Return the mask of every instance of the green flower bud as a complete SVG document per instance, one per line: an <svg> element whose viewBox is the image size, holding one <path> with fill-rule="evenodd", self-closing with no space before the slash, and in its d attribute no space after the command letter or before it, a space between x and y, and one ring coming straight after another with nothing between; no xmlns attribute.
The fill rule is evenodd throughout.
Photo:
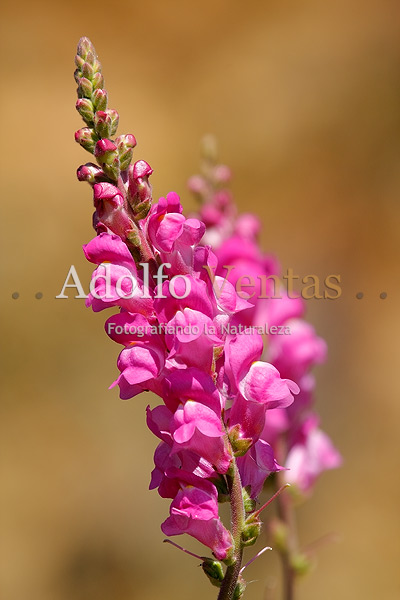
<svg viewBox="0 0 400 600"><path fill-rule="evenodd" d="M272 545L278 550L283 553L286 553L288 550L288 529L284 522L276 518L271 521L269 525L269 529L272 539Z"/></svg>
<svg viewBox="0 0 400 600"><path fill-rule="evenodd" d="M105 111L107 108L107 91L103 89L96 89L93 93L92 97L92 101L95 109L95 111Z"/></svg>
<svg viewBox="0 0 400 600"><path fill-rule="evenodd" d="M96 143L98 139L93 129L86 127L79 130L75 133L75 141L81 145L85 149L91 153L94 153Z"/></svg>
<svg viewBox="0 0 400 600"><path fill-rule="evenodd" d="M84 62L81 68L82 73L83 77L84 77L91 81L93 79L94 73L93 66L87 62Z"/></svg>
<svg viewBox="0 0 400 600"><path fill-rule="evenodd" d="M240 600L243 596L246 587L246 583L242 576L240 574L235 588L232 600Z"/></svg>
<svg viewBox="0 0 400 600"><path fill-rule="evenodd" d="M118 151L116 146L110 139L100 139L96 144L94 151L94 153L97 159L98 163L109 178L116 181L118 179L120 172L120 168Z"/></svg>
<svg viewBox="0 0 400 600"><path fill-rule="evenodd" d="M93 126L94 108L92 102L87 98L79 98L76 103L76 108L79 113L83 119L89 126Z"/></svg>
<svg viewBox="0 0 400 600"><path fill-rule="evenodd" d="M295 555L291 557L290 562L291 566L297 575L302 576L307 574L310 570L312 565L309 559L304 554L300 553L296 553Z"/></svg>
<svg viewBox="0 0 400 600"><path fill-rule="evenodd" d="M77 51L77 55L83 58L85 60L87 56L90 51L93 55L96 55L94 47L92 43L89 38L85 37L82 37L79 41Z"/></svg>
<svg viewBox="0 0 400 600"><path fill-rule="evenodd" d="M78 69L76 70L80 71L81 68L85 61L81 56L77 55L75 57L75 63Z"/></svg>
<svg viewBox="0 0 400 600"><path fill-rule="evenodd" d="M245 546L250 546L254 544L259 536L261 531L261 524L259 520L255 520L247 523L244 527L242 533L242 544Z"/></svg>
<svg viewBox="0 0 400 600"><path fill-rule="evenodd" d="M136 247L140 247L141 243L141 240L137 232L133 230L130 231L125 234L128 240L132 245Z"/></svg>
<svg viewBox="0 0 400 600"><path fill-rule="evenodd" d="M144 219L148 214L150 210L152 204L152 200L148 200L141 203L135 207L135 218L138 220Z"/></svg>
<svg viewBox="0 0 400 600"><path fill-rule="evenodd" d="M119 115L117 111L113 109L108 109L106 112L110 115L111 121L111 136L115 135L117 131L119 122ZM136 144L136 139L135 142Z"/></svg>
<svg viewBox="0 0 400 600"><path fill-rule="evenodd" d="M119 116L116 110L108 109L104 111L97 111L94 116L94 125L96 132L100 138L111 138L116 131L118 125Z"/></svg>
<svg viewBox="0 0 400 600"><path fill-rule="evenodd" d="M82 76L79 80L78 85L78 97L81 98L88 98L90 99L92 95L93 89L92 83L87 78L83 77Z"/></svg>
<svg viewBox="0 0 400 600"><path fill-rule="evenodd" d="M131 162L133 154L133 149L136 145L136 141L135 137L131 134L126 134L118 137L115 141L119 152L120 164L121 171L127 169Z"/></svg>
<svg viewBox="0 0 400 600"><path fill-rule="evenodd" d="M95 73L100 72L101 72L102 68L101 64L97 57L94 57L94 59L92 63L93 67Z"/></svg>
<svg viewBox="0 0 400 600"><path fill-rule="evenodd" d="M256 503L254 499L251 498L250 493L250 487L247 487L242 489L244 507L246 513L250 513L254 511L256 507Z"/></svg>
<svg viewBox="0 0 400 600"><path fill-rule="evenodd" d="M224 574L222 564L218 561L211 559L205 559L201 565L204 572L212 584L217 587L221 587L222 582L224 578Z"/></svg>
<svg viewBox="0 0 400 600"><path fill-rule="evenodd" d="M105 87L104 86L104 79L101 73L102 72L96 72L92 79L93 89L97 89Z"/></svg>
<svg viewBox="0 0 400 600"><path fill-rule="evenodd" d="M253 443L252 438L245 438L241 437L241 430L240 425L236 425L230 428L228 435L234 452L235 457L242 456L247 452Z"/></svg>

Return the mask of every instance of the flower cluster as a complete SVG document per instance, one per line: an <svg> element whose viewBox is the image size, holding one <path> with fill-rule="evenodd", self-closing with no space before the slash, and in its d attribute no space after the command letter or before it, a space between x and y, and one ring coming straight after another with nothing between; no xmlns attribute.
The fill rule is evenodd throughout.
<svg viewBox="0 0 400 600"><path fill-rule="evenodd" d="M304 320L304 302L299 296L291 295L279 285L280 277L280 267L276 258L261 251L257 238L260 230L260 221L252 214L238 215L230 191L225 187L232 177L228 167L217 163L215 142L209 137L204 139L202 173L191 178L188 183L190 189L200 201L199 215L206 226L205 239L212 245L218 261L216 273L235 285L242 279L246 280L246 291L249 295L248 299L254 309L240 313L238 317L245 325L258 325L267 323L271 326L290 328L290 336L270 335L263 354L264 359L276 367L282 376L296 382L300 391L295 403L285 408L277 407L268 413L268 418L258 440L250 454L254 454L263 443L270 443L275 454L285 467L284 479L294 485L300 493L306 494L310 492L316 479L325 470L340 466L341 457L326 434L318 428L318 418L312 409L315 379L311 371L313 366L324 362L326 355L326 342L316 335L314 328ZM258 495L261 486L246 476L243 483L252 485L252 493Z"/></svg>
<svg viewBox="0 0 400 600"><path fill-rule="evenodd" d="M218 259L209 246L199 244L207 229L201 220L184 216L179 197L173 191L153 204L149 178L153 169L144 161L130 162L135 138L131 135L109 139L116 131L115 111L98 110L100 100L107 97L94 48L86 37L80 41L77 54L78 110L89 126L76 134L77 141L95 155L99 164L88 163L78 169L78 179L92 184L95 210L93 221L97 236L83 247L86 258L96 265L86 305L97 311L116 306L120 311L107 319L105 328L109 336L122 347L117 363L120 373L113 385L119 385L121 399L131 398L144 391L151 391L162 399L162 404L147 410L147 425L160 441L155 453L150 488L157 488L161 496L171 499L170 514L161 527L167 537L187 533L211 549L214 557L227 565L226 574L210 559L204 559L203 567L213 584L220 587L220 598L240 598L245 587L240 568L243 547L254 543L260 531L259 511L255 512L255 500L268 475L281 469L270 445L262 436L268 412L289 407L300 388L289 378L282 378L277 368L262 360L263 338L250 328L231 335L226 325L247 320L242 315L254 310L252 303L238 295L232 283L214 274L218 272ZM226 529L219 516L219 502L227 500L232 503L232 531ZM90 137L92 144L81 143Z"/></svg>
<svg viewBox="0 0 400 600"><path fill-rule="evenodd" d="M310 403L315 382L309 370L325 358L325 344L303 319L303 304L285 294L278 300L271 297L271 276L280 273L276 259L263 255L257 243L258 221L253 215L238 216L229 191L224 186L231 176L228 168L216 164L210 142L202 176L191 178L190 188L203 200L199 216L185 217L178 195L172 191L154 203L149 179L153 171L145 160L131 162L137 139L131 134L116 136L119 113L106 107L108 98L95 50L88 38L82 38L77 49L75 78L78 84L77 109L87 126L77 132L74 138L98 161L80 166L76 176L92 186L95 211L92 220L97 236L84 246L85 257L95 265L87 303L95 312L110 308L119 309L105 323L106 334L122 347L117 362L119 376L111 387L118 386L122 400L149 390L162 400L154 409L147 407L147 426L160 441L155 452L150 488L157 489L161 497L171 499L169 516L160 527L167 537L187 533L210 549L214 558L202 558L203 569L212 583L220 589L218 600L240 600L245 588L241 565L243 549L255 542L261 531L260 510L255 504L269 474L280 473L306 493L322 470L338 465L340 458L327 436L320 431ZM267 346L254 326L265 324L272 326L290 325L290 336L271 336ZM219 502L231 502L231 530L224 526L219 513ZM238 292L238 280L244 276L258 282L252 294Z"/></svg>

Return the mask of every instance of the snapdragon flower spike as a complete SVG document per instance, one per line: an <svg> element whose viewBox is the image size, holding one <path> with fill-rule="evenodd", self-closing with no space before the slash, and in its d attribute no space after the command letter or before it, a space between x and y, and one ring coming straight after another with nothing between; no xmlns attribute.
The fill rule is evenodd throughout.
<svg viewBox="0 0 400 600"><path fill-rule="evenodd" d="M304 320L304 301L299 297L292 297L279 286L280 266L275 257L261 251L258 241L260 222L253 214L238 215L231 195L226 186L231 174L226 167L217 163L216 145L208 137L203 145L202 173L189 179L188 186L200 203L199 216L207 226L202 242L210 244L216 256L213 268L214 275L225 277L234 285L244 276L255 285L246 287L253 310L245 310L235 314L235 322L247 327L267 324L289 330L289 335L270 335L262 355L267 362L260 360L261 341L255 336L244 338L233 337L225 347L225 368L220 377L220 384L228 394L237 396L227 414L229 436L236 455L242 482L250 492L251 498L256 499L261 492L265 479L270 472L280 471L279 480L289 482L304 496L310 494L317 479L323 471L340 466L341 458L328 436L319 429L318 420L312 410L315 379L311 371L315 365L323 363L326 359L326 343L316 335L314 328ZM295 565L297 558L296 549L284 545L281 552ZM292 401L292 394L297 394L296 403Z"/></svg>
<svg viewBox="0 0 400 600"><path fill-rule="evenodd" d="M214 559L207 559L212 575L204 569L213 584L220 588L219 600L237 600L243 595L245 583L240 573L243 547L253 544L260 532L261 522L246 524L246 517L269 474L281 469L271 445L263 437L270 412L286 410L298 392L298 386L289 378L283 378L274 366L261 360L264 350L261 336L249 330L229 331L229 325L250 321L255 304L238 295L232 282L222 278L218 259L209 247L200 243L207 230L201 219L185 216L178 195L172 191L153 204L149 180L152 170L146 161L130 162L137 139L129 134L110 139L115 132L116 113L107 108L107 97L98 61L93 46L85 37L79 44L76 62L80 112L86 117L85 143L95 155L100 167L90 163L78 169L78 178L92 184L95 209L93 221L97 236L83 247L86 258L95 265L87 303L95 312L110 308L120 310L106 320L106 334L122 347L117 362L119 374L111 387L118 386L123 400L150 390L160 398L160 404L147 412L147 427L161 440L154 454L155 467L152 473L150 487L171 500L170 515L162 525L163 533L172 536L187 533L206 546L216 559L226 562L226 572L214 574ZM206 187L220 186L218 200L222 222L232 202L222 189L230 174L226 168L213 166ZM218 502L230 500L232 517L231 532L224 526L219 515ZM253 236L254 224L249 220L239 229L243 235Z"/></svg>

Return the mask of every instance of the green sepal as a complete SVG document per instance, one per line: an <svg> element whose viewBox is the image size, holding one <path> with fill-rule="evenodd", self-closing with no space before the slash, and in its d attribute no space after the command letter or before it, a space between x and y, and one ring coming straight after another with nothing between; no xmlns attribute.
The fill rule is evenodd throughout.
<svg viewBox="0 0 400 600"><path fill-rule="evenodd" d="M206 558L201 565L204 572L212 584L217 587L221 587L222 582L224 578L224 574L223 569L221 562L211 559Z"/></svg>

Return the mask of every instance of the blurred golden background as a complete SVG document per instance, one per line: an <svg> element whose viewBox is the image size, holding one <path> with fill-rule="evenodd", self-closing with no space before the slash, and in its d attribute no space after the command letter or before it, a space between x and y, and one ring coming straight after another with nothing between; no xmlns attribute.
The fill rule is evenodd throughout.
<svg viewBox="0 0 400 600"><path fill-rule="evenodd" d="M300 535L305 545L326 532L337 532L339 541L318 550L318 568L299 584L298 600L399 599L400 478L398 363L399 318L400 144L400 6L397 0L278 1L128 2L4 2L1 9L2 242L1 279L2 351L0 596L6 600L185 600L217 597L193 559L162 543L161 522L167 516L169 504L147 489L156 440L145 427L144 410L149 398L145 395L123 403L108 387L115 377L118 348L103 332L104 314L93 315L80 299L55 300L73 263L86 289L91 272L80 247L92 238L90 186L76 182L75 169L90 158L73 140L73 132L83 125L75 109L74 55L79 36L90 36L102 61L111 107L120 111L120 133L133 132L139 141L134 159L144 158L153 166L154 197L175 189L188 212L196 206L186 189L186 179L198 169L199 143L204 133L213 132L219 139L221 160L234 170L233 190L240 210L255 210L263 221L263 247L279 255L284 269L291 266L297 274L341 274L343 293L338 301L308 301L308 317L329 344L329 362L318 369L317 405L324 427L344 455L343 469L323 475L311 500L299 510ZM279 564L272 551L249 567L247 600L266 600ZM199 551L200 545L182 538L182 544Z"/></svg>

